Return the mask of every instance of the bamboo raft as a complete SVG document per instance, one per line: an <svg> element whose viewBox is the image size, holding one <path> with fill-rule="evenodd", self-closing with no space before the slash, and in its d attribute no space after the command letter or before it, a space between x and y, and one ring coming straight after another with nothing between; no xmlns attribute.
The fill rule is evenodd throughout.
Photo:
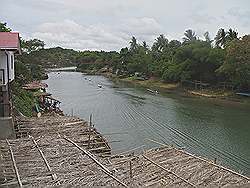
<svg viewBox="0 0 250 188"><path fill-rule="evenodd" d="M61 187L84 187L82 186L95 187L105 186L112 187L221 187L249 185L250 178L214 163L175 148L166 146L145 151L139 155L111 155L111 151L104 137L99 133L88 123L78 118L72 117L60 116L51 117L33 118L21 118L16 120L17 124L16 128L19 139L11 140L0 140L0 187L52 187L56 186Z"/></svg>

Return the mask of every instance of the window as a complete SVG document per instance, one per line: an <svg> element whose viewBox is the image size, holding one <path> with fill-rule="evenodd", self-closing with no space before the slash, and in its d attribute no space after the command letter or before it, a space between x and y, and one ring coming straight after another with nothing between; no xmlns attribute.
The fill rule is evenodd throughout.
<svg viewBox="0 0 250 188"><path fill-rule="evenodd" d="M4 80L4 69L0 69L0 85L3 85L5 81Z"/></svg>
<svg viewBox="0 0 250 188"><path fill-rule="evenodd" d="M15 68L14 67L14 55L11 55L11 69Z"/></svg>

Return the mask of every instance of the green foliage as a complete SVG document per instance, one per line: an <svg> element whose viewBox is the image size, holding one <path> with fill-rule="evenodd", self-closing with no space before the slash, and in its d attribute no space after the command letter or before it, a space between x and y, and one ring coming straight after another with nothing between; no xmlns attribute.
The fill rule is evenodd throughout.
<svg viewBox="0 0 250 188"><path fill-rule="evenodd" d="M227 79L228 79L233 82L233 84L237 87L245 90L249 90L250 88L250 35L246 35L240 40L238 40L231 42L229 46L227 46L226 51L226 58L224 64L217 71L221 74L226 75Z"/></svg>
<svg viewBox="0 0 250 188"><path fill-rule="evenodd" d="M0 32L10 32L11 30L12 29L7 27L7 23L4 23L0 22Z"/></svg>
<svg viewBox="0 0 250 188"><path fill-rule="evenodd" d="M197 40L197 36L195 32L193 30L189 29L185 31L183 39L184 43L187 43L192 42L196 40Z"/></svg>
<svg viewBox="0 0 250 188"><path fill-rule="evenodd" d="M42 41L38 39L33 39L25 41L26 40L21 39L21 45L22 51L29 54L30 53L44 48L45 44L44 41Z"/></svg>
<svg viewBox="0 0 250 188"><path fill-rule="evenodd" d="M34 103L34 98L32 93L22 89L20 85L17 84L19 83L13 83L12 87L13 97L13 103L16 109L24 115L30 117L32 116L33 109Z"/></svg>
<svg viewBox="0 0 250 188"><path fill-rule="evenodd" d="M119 67L129 74L137 72L150 76L156 76L161 78L166 81L171 82L177 82L188 79L191 80L201 80L204 82L208 82L212 84L216 84L220 77L215 71L223 64L225 57L223 49L217 48L213 48L211 44L212 41L209 36L208 31L205 35L205 41L198 40L195 33L191 30L186 30L186 42L182 43L176 40L169 41L164 35L160 35L155 41L152 46L152 50L145 48L145 42L142 46L138 44L136 50L131 51L127 48L123 48L120 52L120 59L122 63L117 63L119 64L115 67Z"/></svg>
<svg viewBox="0 0 250 188"><path fill-rule="evenodd" d="M108 52L100 51L85 51L83 52L78 52L78 54L75 59L75 63L78 65L77 68L80 71L93 70L97 70L102 68L106 66L111 67L119 68L117 65L120 59L119 53L118 53L114 51Z"/></svg>
<svg viewBox="0 0 250 188"><path fill-rule="evenodd" d="M22 86L27 83L31 82L33 80L39 80L44 79L46 75L44 70L42 66L34 63L35 56L33 54L44 46L42 41L36 39L32 39L34 40L26 41L22 40L22 49L25 52L20 56L18 56L18 58L15 62L15 80L11 85L13 97L13 103L16 109L20 112L26 116L31 117L32 115L34 103L35 98L34 100L33 94L27 91L22 89ZM30 45L28 47L23 45L23 44L28 45ZM24 49L29 49L27 50Z"/></svg>
<svg viewBox="0 0 250 188"><path fill-rule="evenodd" d="M64 49L60 47L45 49L40 46L41 47L36 46L32 47L29 47L29 49L33 49L28 53L24 52L18 59L26 64L33 64L40 65L45 68L62 67L69 66L73 66L75 62L75 60L76 56L77 58L78 52L71 49Z"/></svg>
<svg viewBox="0 0 250 188"><path fill-rule="evenodd" d="M130 46L129 50L132 52L135 52L137 49L138 48L137 39L133 36L130 42L129 41L130 45Z"/></svg>
<svg viewBox="0 0 250 188"><path fill-rule="evenodd" d="M32 75L31 71L27 66L27 65L18 60L16 60L15 63L15 82L16 82L20 85L22 85L32 81Z"/></svg>
<svg viewBox="0 0 250 188"><path fill-rule="evenodd" d="M250 80L249 35L239 39L238 32L232 29L227 30L220 28L214 40L215 48L213 42L208 32L204 33L204 41L200 40L194 31L189 29L184 32L183 43L177 40L169 41L163 34L156 38L151 48L147 44L145 40L140 44L134 36L131 38L129 47L122 48L119 53L114 51L109 52L99 51L77 51L70 49L64 49L60 47L44 49L45 43L38 39L33 39L26 41L21 39L21 45L23 52L16 62L16 82L20 85L28 82L34 79L44 79L45 75L44 68L62 67L69 66L77 66L78 70L83 71L92 70L97 71L103 68L112 68L113 72L118 72L124 76L133 74L138 71L141 75L158 77L165 81L172 82L178 82L182 80L200 80L214 85L221 81L231 81L239 88L245 88L250 89ZM0 30L7 32L12 30L5 23L0 23ZM20 102L21 95L16 100Z"/></svg>
<svg viewBox="0 0 250 188"><path fill-rule="evenodd" d="M237 40L238 38L238 32L230 28L228 31L224 31L226 30L222 28L217 32L217 34L215 38L215 43L217 47L222 47L222 48L226 47L226 45L230 42L234 40Z"/></svg>
<svg viewBox="0 0 250 188"><path fill-rule="evenodd" d="M152 51L157 52L163 52L167 47L168 49L168 39L162 34L158 37L157 38L153 44L152 49Z"/></svg>

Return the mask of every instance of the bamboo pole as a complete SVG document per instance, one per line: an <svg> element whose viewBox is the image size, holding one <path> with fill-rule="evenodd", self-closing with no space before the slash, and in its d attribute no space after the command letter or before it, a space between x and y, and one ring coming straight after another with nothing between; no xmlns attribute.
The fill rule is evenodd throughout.
<svg viewBox="0 0 250 188"><path fill-rule="evenodd" d="M18 181L19 187L23 188L21 187L23 187L20 176L18 170L14 156L11 146L8 140L6 138L6 141L9 147L10 155L11 153L11 158L14 168L16 176Z"/></svg>
<svg viewBox="0 0 250 188"><path fill-rule="evenodd" d="M131 181L133 177L132 168L132 160L129 160L129 165L130 171L130 175Z"/></svg>
<svg viewBox="0 0 250 188"><path fill-rule="evenodd" d="M125 187L129 187L124 183L119 180L119 179L112 175L112 173L102 164L95 158L94 158L92 154L86 150L85 150L82 148L77 144L65 136L63 138L74 145L75 146L81 151L94 161L98 166L100 166L104 173L111 177L112 178Z"/></svg>
<svg viewBox="0 0 250 188"><path fill-rule="evenodd" d="M91 130L92 126L92 113L90 116L89 128L89 132L88 143L88 147L87 147L89 150L90 146L90 140L91 134L92 128Z"/></svg>
<svg viewBox="0 0 250 188"><path fill-rule="evenodd" d="M45 164L48 170L51 174L52 175L52 179L55 180L57 178L56 174L52 173L52 171L50 165L49 166L48 162L43 153L39 147L37 143L32 136L29 136L29 137L35 145L39 152L41 156L42 157Z"/></svg>
<svg viewBox="0 0 250 188"><path fill-rule="evenodd" d="M181 177L175 173L163 167L155 162L144 155L142 155L142 156L153 164L166 171L169 173L170 173L177 177L188 184L194 187L197 187L195 185L189 182L185 179Z"/></svg>

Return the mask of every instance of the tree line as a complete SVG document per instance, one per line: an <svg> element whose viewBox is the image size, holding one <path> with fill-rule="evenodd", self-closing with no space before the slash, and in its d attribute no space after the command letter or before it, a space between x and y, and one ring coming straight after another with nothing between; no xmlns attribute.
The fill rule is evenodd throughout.
<svg viewBox="0 0 250 188"><path fill-rule="evenodd" d="M163 34L156 38L151 47L149 47L145 41L139 42L137 41L136 37L132 37L129 43L129 46L121 49L119 53L113 52L108 52L104 53L100 52L84 52L79 56L82 57L75 62L79 62L79 67L87 68L99 68L107 65L113 68L113 72L119 69L120 74L128 75L132 75L137 72L148 77L156 77L166 82L180 82L184 80L201 81L209 84L215 86L222 82L232 85L236 89L250 91L250 35L239 37L237 31L232 29L226 30L221 28L218 31L214 39L211 38L208 32L204 33L204 39L200 39L194 31L190 29L186 30L184 34L183 41L173 40L169 41ZM96 61L103 62L103 64L94 65ZM93 64L83 64L88 60L89 62L93 62ZM107 59L104 57L110 57Z"/></svg>
<svg viewBox="0 0 250 188"><path fill-rule="evenodd" d="M152 46L149 46L146 41L139 42L134 35L129 42L129 46L122 48L119 52L113 51L109 52L101 51L76 51L72 49L64 49L60 47L52 48L44 48L45 43L38 39L25 40L21 39L21 43L23 54L18 57L18 61L23 63L16 65L21 67L19 70L27 68L33 72L33 77L37 76L42 67L69 66L77 66L79 70L95 69L96 70L106 67L112 68L113 73L118 73L126 76L133 75L137 72L146 77L156 77L166 82L180 82L184 80L196 80L208 83L215 86L222 82L226 82L231 84L236 88L242 90L250 90L250 35L239 37L238 32L232 29L227 30L220 28L213 40L210 36L209 32L204 33L203 39L198 37L194 30L189 29L184 32L184 36L181 41L177 40L169 40L162 34L156 38ZM8 32L12 30L7 27L6 23L0 23L0 31Z"/></svg>

